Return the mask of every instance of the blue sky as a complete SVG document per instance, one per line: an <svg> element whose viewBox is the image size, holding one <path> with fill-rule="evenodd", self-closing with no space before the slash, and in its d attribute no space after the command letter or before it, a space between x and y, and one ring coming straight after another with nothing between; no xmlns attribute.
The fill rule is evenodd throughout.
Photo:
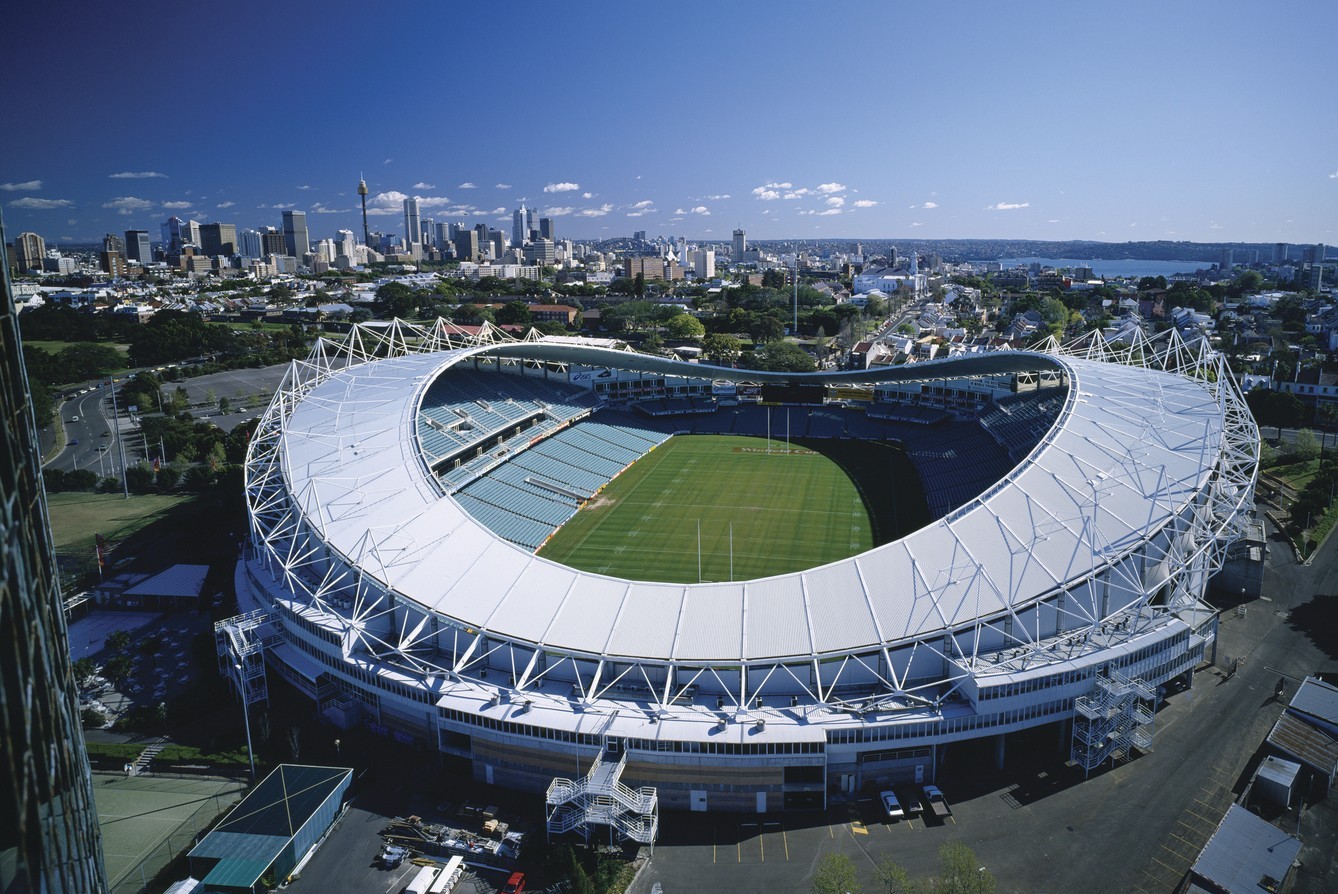
<svg viewBox="0 0 1338 894"><path fill-rule="evenodd" d="M556 218L559 237L600 238L637 231L720 241L739 225L753 238L966 238L1338 242L1338 53L1338 4L1325 0L1287 3L1194 2L720 3L238 3L224 8L148 1L66 7L28 3L7 10L0 38L0 75L7 115L0 147L0 199L9 236L31 229L51 242L95 240L107 231L157 227L171 214L250 227L279 225L282 207L306 210L313 237L361 229L355 189L361 173L372 191L371 229L402 233L401 197L422 196L425 217L497 224L522 202Z"/></svg>

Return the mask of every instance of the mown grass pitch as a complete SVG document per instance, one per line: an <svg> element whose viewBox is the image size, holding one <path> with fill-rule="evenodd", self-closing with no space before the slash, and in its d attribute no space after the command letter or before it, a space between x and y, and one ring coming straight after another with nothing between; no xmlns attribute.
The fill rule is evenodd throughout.
<svg viewBox="0 0 1338 894"><path fill-rule="evenodd" d="M732 580L743 580L802 570L858 553L895 536L900 525L887 521L896 511L872 496L865 474L893 485L888 452L905 457L889 445L855 442L795 442L787 454L784 442L754 437L705 435L676 436L627 469L542 546L539 555L584 570L633 579L696 583L699 579L698 524L700 528L700 581L731 581L731 530L732 526ZM909 487L923 507L917 481Z"/></svg>

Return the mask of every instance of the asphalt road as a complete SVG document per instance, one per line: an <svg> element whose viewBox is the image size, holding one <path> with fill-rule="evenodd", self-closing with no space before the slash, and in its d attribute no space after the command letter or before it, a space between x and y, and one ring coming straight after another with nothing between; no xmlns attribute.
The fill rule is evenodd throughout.
<svg viewBox="0 0 1338 894"><path fill-rule="evenodd" d="M44 429L41 434L45 457L54 448L57 452L43 465L60 470L95 469L100 477L120 476L121 459L116 443L110 390L103 386L61 403L58 412L62 424ZM196 418L214 424L227 431L246 421L259 416L288 369L287 363L262 368L226 371L163 385L164 396L169 395L179 385L186 389L191 411ZM118 405L120 427L126 463L133 465L159 453L156 445L146 444L140 436L126 408ZM226 414L218 413L217 400L227 396L237 408Z"/></svg>

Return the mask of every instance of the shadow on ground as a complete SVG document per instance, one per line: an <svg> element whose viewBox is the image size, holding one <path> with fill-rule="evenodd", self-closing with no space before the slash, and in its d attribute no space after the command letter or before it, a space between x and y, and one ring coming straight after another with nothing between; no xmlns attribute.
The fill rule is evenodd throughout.
<svg viewBox="0 0 1338 894"><path fill-rule="evenodd" d="M1317 594L1308 601L1291 610L1288 621L1291 629L1301 633L1310 639L1312 643L1331 659L1338 659L1338 596Z"/></svg>

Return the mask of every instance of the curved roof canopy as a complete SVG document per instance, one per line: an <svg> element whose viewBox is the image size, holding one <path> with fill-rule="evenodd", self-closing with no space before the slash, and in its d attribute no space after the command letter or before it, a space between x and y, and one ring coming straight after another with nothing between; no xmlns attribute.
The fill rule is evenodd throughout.
<svg viewBox="0 0 1338 894"><path fill-rule="evenodd" d="M1122 554L1168 523L1204 485L1222 451L1223 413L1211 391L1197 380L1155 370L1069 357L1013 352L969 356L876 371L812 374L806 379L830 383L952 378L1048 368L1063 370L1071 383L1066 405L1048 436L1002 482L956 512L897 541L806 571L736 583L684 584L624 580L576 570L539 557L496 536L438 489L413 433L421 395L448 367L475 354L608 366L691 376L795 381L801 376L720 369L584 346L525 344L460 349L370 362L333 373L304 396L284 425L282 463L289 492L312 528L332 549L392 590L462 626L572 654L708 664L812 659L907 642L1028 605Z"/></svg>

